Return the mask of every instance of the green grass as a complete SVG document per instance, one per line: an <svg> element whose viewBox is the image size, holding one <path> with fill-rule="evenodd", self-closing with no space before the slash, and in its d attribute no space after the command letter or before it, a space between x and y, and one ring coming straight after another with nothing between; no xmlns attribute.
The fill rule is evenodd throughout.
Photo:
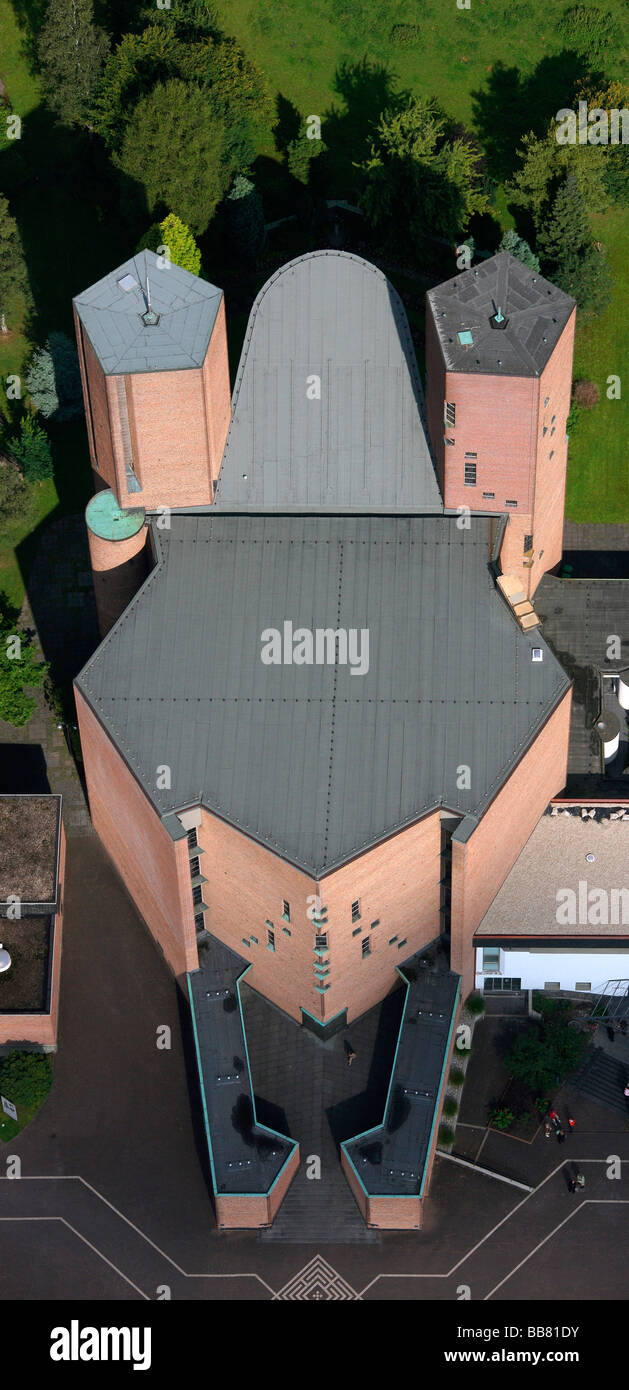
<svg viewBox="0 0 629 1390"><path fill-rule="evenodd" d="M344 62L354 63L361 58L387 66L408 90L437 94L447 110L457 119L470 122L472 115L472 92L485 86L492 69L501 63L527 77L541 64L563 51L556 23L568 0L529 0L526 5L515 5L504 0L475 0L468 11L440 0L326 0L312 0L299 4L286 0L217 0L216 9L223 29L232 34L266 72L273 90L278 89L305 114L323 114L336 94L335 74ZM419 24L422 41L415 47L399 47L390 38L394 24ZM607 66L611 76L622 76L627 66L621 49L608 53ZM603 9L611 11L624 28L626 21L625 0L604 0Z"/></svg>
<svg viewBox="0 0 629 1390"><path fill-rule="evenodd" d="M595 235L605 246L614 277L613 299L605 313L588 324L577 327L574 372L575 378L595 381L599 390L599 403L588 411L581 411L570 437L566 503L566 516L576 522L625 523L629 521L629 470L627 466L627 439L629 432L629 383L626 372L629 313L629 280L626 250L629 233L629 209L613 211L594 220ZM622 384L621 400L609 400L606 395L607 380L610 375L620 375Z"/></svg>

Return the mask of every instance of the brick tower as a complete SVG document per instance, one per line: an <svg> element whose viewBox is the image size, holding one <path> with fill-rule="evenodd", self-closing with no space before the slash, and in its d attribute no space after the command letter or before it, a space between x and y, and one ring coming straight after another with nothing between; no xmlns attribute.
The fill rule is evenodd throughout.
<svg viewBox="0 0 629 1390"><path fill-rule="evenodd" d="M508 518L500 551L501 571L517 575L530 598L543 574L561 560L567 455L566 422L570 406L576 304L572 299L505 251L428 292L426 322L427 416L445 507L506 514Z"/></svg>
<svg viewBox="0 0 629 1390"><path fill-rule="evenodd" d="M132 597L142 574L146 526L134 524L140 513L164 507L185 508L211 504L230 419L230 389L224 299L221 290L146 249L103 278L73 300L91 460L97 489L110 488L112 496L108 507L87 519L101 632L107 631ZM134 513L131 533L124 514ZM116 578L105 582L110 569Z"/></svg>

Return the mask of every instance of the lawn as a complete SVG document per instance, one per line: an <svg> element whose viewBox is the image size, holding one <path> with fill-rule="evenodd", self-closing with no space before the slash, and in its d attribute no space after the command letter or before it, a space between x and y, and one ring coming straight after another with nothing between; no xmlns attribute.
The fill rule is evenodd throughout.
<svg viewBox="0 0 629 1390"><path fill-rule="evenodd" d="M566 516L576 522L629 522L629 470L627 466L627 438L629 434L629 383L625 370L627 359L627 324L629 317L629 282L626 249L629 237L629 211L624 208L595 219L595 233L605 246L614 276L614 295L608 310L589 325L579 326L576 339L574 378L593 380L599 388L599 402L592 410L581 412L570 439L566 503ZM620 399L607 399L607 380L612 374L622 377L622 394Z"/></svg>

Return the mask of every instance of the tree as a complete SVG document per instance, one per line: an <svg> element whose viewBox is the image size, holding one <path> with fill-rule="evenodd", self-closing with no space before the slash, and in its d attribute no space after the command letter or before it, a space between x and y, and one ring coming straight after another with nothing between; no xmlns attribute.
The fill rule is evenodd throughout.
<svg viewBox="0 0 629 1390"><path fill-rule="evenodd" d="M433 99L415 98L393 111L386 111L380 119L368 159L360 166L366 176L366 186L362 199L363 208L372 226L386 231L398 241L400 227L405 225L414 244L421 244L430 234L438 234L459 242L473 213L486 211L487 199L482 189L478 168L479 154L470 141L453 135L445 116Z"/></svg>
<svg viewBox="0 0 629 1390"><path fill-rule="evenodd" d="M572 1072L579 1062L585 1042L584 1036L568 1025L565 1010L543 1015L541 1023L530 1024L517 1035L505 1059L506 1063L513 1075L539 1093L549 1092Z"/></svg>
<svg viewBox="0 0 629 1390"><path fill-rule="evenodd" d="M21 1109L30 1113L42 1103L49 1091L52 1081L52 1070L49 1056L43 1053L14 1050L0 1060L0 1090L18 1108L18 1119Z"/></svg>
<svg viewBox="0 0 629 1390"><path fill-rule="evenodd" d="M204 91L176 79L158 85L136 106L133 124L127 128L120 159L124 172L143 186L149 211L154 212L161 206L178 206L185 221L195 234L204 232L229 184L230 171L225 159L225 131L221 121L214 112Z"/></svg>
<svg viewBox="0 0 629 1390"><path fill-rule="evenodd" d="M226 209L230 242L237 255L249 260L255 260L262 248L265 238L265 229L264 216L261 198L253 183L243 175L238 175L226 200Z"/></svg>
<svg viewBox="0 0 629 1390"><path fill-rule="evenodd" d="M95 25L92 0L50 0L47 16L38 41L38 52L42 84L48 104L62 122L68 125L88 125L93 103L109 45L108 37L102 29Z"/></svg>
<svg viewBox="0 0 629 1390"><path fill-rule="evenodd" d="M289 142L287 149L287 163L289 171L301 184L308 185L310 177L311 162L327 148L321 139L310 139L303 129L298 136Z"/></svg>
<svg viewBox="0 0 629 1390"><path fill-rule="evenodd" d="M0 718L16 727L24 726L31 717L36 705L35 699L27 694L25 690L40 687L48 673L48 665L40 660L38 652L29 636L15 624L3 608L0 612Z"/></svg>
<svg viewBox="0 0 629 1390"><path fill-rule="evenodd" d="M149 249L157 252L159 247L168 246L171 262L195 275L199 275L201 267L201 254L190 228L174 214L170 213L163 221L152 225L145 234L138 245L138 251Z"/></svg>
<svg viewBox="0 0 629 1390"><path fill-rule="evenodd" d="M543 271L559 288L576 299L580 309L585 312L598 313L608 304L611 294L611 278L605 257L595 248L585 206L574 175L568 174L559 188L551 206L550 213L539 233L537 244Z"/></svg>
<svg viewBox="0 0 629 1390"><path fill-rule="evenodd" d="M520 237L514 229L508 229L503 235L498 250L506 251L534 271L539 272L540 268L539 259L532 251L527 241Z"/></svg>
<svg viewBox="0 0 629 1390"><path fill-rule="evenodd" d="M83 412L80 372L76 348L66 334L54 330L49 336L44 347L35 349L26 377L27 389L38 412L46 418L54 418L59 421L75 418Z"/></svg>
<svg viewBox="0 0 629 1390"><path fill-rule="evenodd" d="M9 452L19 466L27 482L38 482L52 476L53 470L52 458L49 440L44 431L30 415L24 415L20 423L20 434L8 441Z"/></svg>
<svg viewBox="0 0 629 1390"><path fill-rule="evenodd" d="M12 326L19 327L25 313L32 303L28 275L17 223L10 214L8 200L0 194L0 327L2 332L7 332Z"/></svg>

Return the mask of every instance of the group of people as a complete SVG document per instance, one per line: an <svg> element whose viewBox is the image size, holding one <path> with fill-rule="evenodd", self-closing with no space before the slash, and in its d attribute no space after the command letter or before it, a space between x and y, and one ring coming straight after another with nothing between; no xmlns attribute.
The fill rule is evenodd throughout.
<svg viewBox="0 0 629 1390"><path fill-rule="evenodd" d="M566 1133L562 1125L557 1110L551 1109L548 1113L545 1123L545 1136L548 1140L555 1132L559 1144L565 1142L566 1137ZM570 1116L568 1116L567 1123L569 1132L575 1128L575 1120Z"/></svg>

